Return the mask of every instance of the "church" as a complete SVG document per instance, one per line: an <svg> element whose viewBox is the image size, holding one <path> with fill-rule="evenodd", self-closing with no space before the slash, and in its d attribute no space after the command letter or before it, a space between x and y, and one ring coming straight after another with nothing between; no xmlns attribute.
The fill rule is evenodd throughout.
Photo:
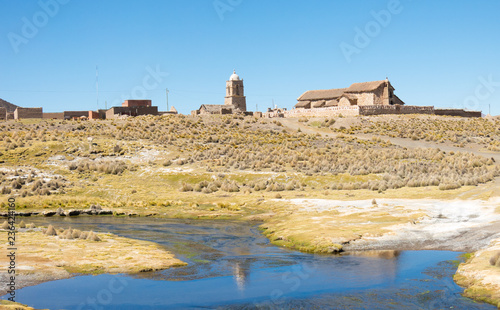
<svg viewBox="0 0 500 310"><path fill-rule="evenodd" d="M226 81L226 94L223 105L202 104L199 109L191 112L192 115L221 114L247 113L246 104L246 98L244 94L244 89L243 80L238 76L234 70L228 81Z"/></svg>
<svg viewBox="0 0 500 310"><path fill-rule="evenodd" d="M322 90L315 90L307 91L298 98L298 102L294 108L311 109L330 107L366 106L385 105L404 105L405 103L394 94L394 88L387 78L387 80L359 83L355 83L350 86L351 87L345 88Z"/></svg>

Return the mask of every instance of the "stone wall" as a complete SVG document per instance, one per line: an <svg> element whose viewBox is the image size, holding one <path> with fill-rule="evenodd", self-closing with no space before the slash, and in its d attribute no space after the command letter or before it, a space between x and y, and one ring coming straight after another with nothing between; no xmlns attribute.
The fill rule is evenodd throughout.
<svg viewBox="0 0 500 310"><path fill-rule="evenodd" d="M59 112L57 113L43 113L43 118L46 119L64 119L64 114L63 112Z"/></svg>
<svg viewBox="0 0 500 310"><path fill-rule="evenodd" d="M380 94L375 95L374 93L369 92L366 92L362 93L354 93L349 95L354 95L356 96L358 100L357 104L360 106L370 106L376 104L382 104L381 97L380 99Z"/></svg>
<svg viewBox="0 0 500 310"><path fill-rule="evenodd" d="M38 118L42 119L43 117L43 109L41 108L24 108L18 107L14 112L14 119L21 119Z"/></svg>
<svg viewBox="0 0 500 310"><path fill-rule="evenodd" d="M472 117L482 117L482 115L481 111L466 111L462 109L435 109L435 114L437 115L450 116Z"/></svg>
<svg viewBox="0 0 500 310"><path fill-rule="evenodd" d="M64 119L67 120L75 118L88 117L88 111L65 111L63 112L64 116Z"/></svg>
<svg viewBox="0 0 500 310"><path fill-rule="evenodd" d="M8 110L4 107L0 107L0 120L6 120L7 116L6 117L7 111Z"/></svg>
<svg viewBox="0 0 500 310"><path fill-rule="evenodd" d="M367 116L372 115L395 114L434 114L434 107L430 106L412 106L390 105L377 105L373 106L360 106L360 110L359 114Z"/></svg>
<svg viewBox="0 0 500 310"><path fill-rule="evenodd" d="M369 105L367 106L342 106L336 107L316 108L310 109L298 108L287 111L284 112L284 117L322 117L337 116L341 114L344 116L352 116L361 115L365 116L391 114L418 114L441 115L469 117L480 117L482 116L480 111L467 111L460 109L436 109L432 106L417 106L395 105Z"/></svg>
<svg viewBox="0 0 500 310"><path fill-rule="evenodd" d="M298 108L287 111L284 111L284 117L300 117L304 116L309 117L336 116L341 114L344 116L354 116L359 115L359 106L349 106L345 107L330 107L310 109Z"/></svg>

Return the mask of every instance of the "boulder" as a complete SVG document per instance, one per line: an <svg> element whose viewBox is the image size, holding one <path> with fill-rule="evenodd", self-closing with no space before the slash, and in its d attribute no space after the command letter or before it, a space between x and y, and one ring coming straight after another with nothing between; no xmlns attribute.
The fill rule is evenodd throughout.
<svg viewBox="0 0 500 310"><path fill-rule="evenodd" d="M78 210L68 210L70 211L66 211L65 214L67 216L76 216L80 215L80 211Z"/></svg>
<svg viewBox="0 0 500 310"><path fill-rule="evenodd" d="M58 213L55 211L44 211L43 214L43 216L50 217L55 215Z"/></svg>

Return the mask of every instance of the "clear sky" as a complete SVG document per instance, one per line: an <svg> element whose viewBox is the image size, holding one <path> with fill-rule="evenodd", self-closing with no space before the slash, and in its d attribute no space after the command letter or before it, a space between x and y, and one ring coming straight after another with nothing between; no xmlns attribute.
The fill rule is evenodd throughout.
<svg viewBox="0 0 500 310"><path fill-rule="evenodd" d="M162 110L166 110L166 88L170 89L169 104L185 115L202 104L222 104L225 96L225 83L234 68L244 81L248 109L263 111L274 103L280 107L292 108L297 98L306 90L346 87L355 82L389 79L396 89L396 93L406 104L476 109L488 113L489 105L493 115L500 113L500 0L471 1L353 0L349 1L237 0L147 0L137 1L115 0L51 0L29 1L0 0L0 98L24 107L43 107L45 112L69 110L87 110L120 105L123 99L149 98ZM99 94L96 96L96 65L99 73Z"/></svg>

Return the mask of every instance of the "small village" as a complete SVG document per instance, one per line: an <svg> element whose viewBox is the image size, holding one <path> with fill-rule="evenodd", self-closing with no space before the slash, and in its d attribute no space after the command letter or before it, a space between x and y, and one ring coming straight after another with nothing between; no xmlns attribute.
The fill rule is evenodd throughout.
<svg viewBox="0 0 500 310"><path fill-rule="evenodd" d="M224 104L217 105L211 104L202 104L200 108L191 112L191 116L206 115L220 115L235 114L258 117L271 118L306 117L363 116L394 114L398 115L413 114L421 114L447 116L474 117L482 117L482 111L470 111L462 109L439 109L432 106L415 106L407 105L394 93L395 89L388 79L379 81L354 83L347 88L320 90L312 90L304 92L298 99L293 109L289 110L285 108L269 108L266 112L248 111L243 81L234 70L226 84L226 95L224 99ZM121 106L111 108L106 110L84 111L43 112L43 107L29 108L16 106L4 101L0 103L0 119L62 119L67 120L72 119L89 120L118 118L124 116L157 115L174 115L179 114L174 106L168 111L159 111L157 106L153 106L151 100L139 99L130 99L124 101Z"/></svg>

